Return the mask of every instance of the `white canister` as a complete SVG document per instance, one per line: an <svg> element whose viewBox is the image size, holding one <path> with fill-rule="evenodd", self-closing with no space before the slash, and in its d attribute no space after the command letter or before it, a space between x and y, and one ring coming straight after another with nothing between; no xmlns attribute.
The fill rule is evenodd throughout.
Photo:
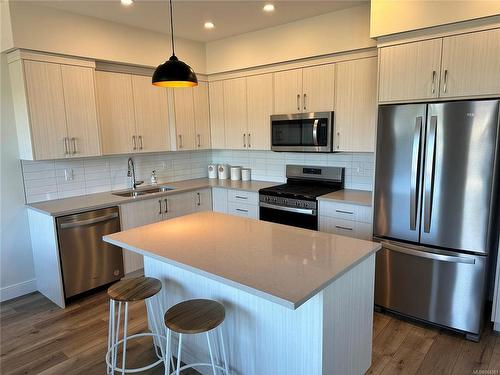
<svg viewBox="0 0 500 375"><path fill-rule="evenodd" d="M250 181L251 179L251 169L247 168L243 168L241 171L241 177L242 181Z"/></svg>
<svg viewBox="0 0 500 375"><path fill-rule="evenodd" d="M208 167L208 178L210 179L214 179L218 178L218 169L216 164L209 164Z"/></svg>
<svg viewBox="0 0 500 375"><path fill-rule="evenodd" d="M241 178L241 167L239 166L233 166L230 168L231 180L236 181L240 180Z"/></svg>
<svg viewBox="0 0 500 375"><path fill-rule="evenodd" d="M229 178L229 169L228 165L223 164L219 164L218 167L218 178L222 180L225 180Z"/></svg>

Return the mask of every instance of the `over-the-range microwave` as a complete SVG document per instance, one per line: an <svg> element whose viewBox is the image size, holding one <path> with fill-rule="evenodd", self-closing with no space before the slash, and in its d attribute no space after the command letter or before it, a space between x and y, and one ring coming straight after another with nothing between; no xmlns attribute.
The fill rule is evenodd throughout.
<svg viewBox="0 0 500 375"><path fill-rule="evenodd" d="M332 152L333 136L333 112L315 112L311 113L303 113L283 115L271 115L271 150L276 151L299 152Z"/></svg>

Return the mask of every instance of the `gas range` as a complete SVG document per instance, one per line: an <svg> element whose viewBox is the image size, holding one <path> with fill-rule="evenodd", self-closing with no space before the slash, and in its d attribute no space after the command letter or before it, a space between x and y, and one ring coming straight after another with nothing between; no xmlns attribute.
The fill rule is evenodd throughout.
<svg viewBox="0 0 500 375"><path fill-rule="evenodd" d="M262 189L259 192L260 219L263 220L317 230L318 226L317 219L317 197L335 191L340 190L344 188L344 168L334 167L321 167L290 165L286 166L287 183L280 185Z"/></svg>

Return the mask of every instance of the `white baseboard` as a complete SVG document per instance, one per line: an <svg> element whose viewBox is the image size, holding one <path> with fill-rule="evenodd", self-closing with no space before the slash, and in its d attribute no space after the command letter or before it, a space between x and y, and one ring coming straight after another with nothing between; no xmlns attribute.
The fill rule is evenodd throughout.
<svg viewBox="0 0 500 375"><path fill-rule="evenodd" d="M36 283L36 279L32 279L23 282L4 287L0 289L0 303L23 295L28 294L37 290Z"/></svg>

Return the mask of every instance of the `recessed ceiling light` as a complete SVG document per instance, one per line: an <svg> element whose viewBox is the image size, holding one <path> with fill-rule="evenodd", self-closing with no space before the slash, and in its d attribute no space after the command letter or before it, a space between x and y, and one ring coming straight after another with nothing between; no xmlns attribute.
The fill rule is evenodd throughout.
<svg viewBox="0 0 500 375"><path fill-rule="evenodd" d="M133 4L134 0L120 0L122 5L127 6L129 6Z"/></svg>
<svg viewBox="0 0 500 375"><path fill-rule="evenodd" d="M204 27L207 29L213 29L215 26L213 22L209 21L208 21L204 23Z"/></svg>
<svg viewBox="0 0 500 375"><path fill-rule="evenodd" d="M271 12L275 10L275 6L272 4L266 4L265 6L264 4L263 10L266 12Z"/></svg>

